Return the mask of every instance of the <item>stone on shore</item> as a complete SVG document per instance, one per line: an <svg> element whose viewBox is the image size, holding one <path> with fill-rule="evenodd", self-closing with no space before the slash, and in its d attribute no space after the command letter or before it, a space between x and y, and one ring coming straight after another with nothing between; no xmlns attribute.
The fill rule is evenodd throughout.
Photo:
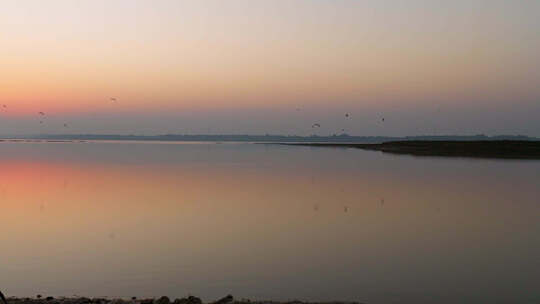
<svg viewBox="0 0 540 304"><path fill-rule="evenodd" d="M164 296L160 297L160 298L155 300L154 303L155 304L170 304L170 299L168 297Z"/></svg>
<svg viewBox="0 0 540 304"><path fill-rule="evenodd" d="M225 297L218 300L219 301L214 302L214 304L227 304L233 301L234 300L233 296L229 294Z"/></svg>

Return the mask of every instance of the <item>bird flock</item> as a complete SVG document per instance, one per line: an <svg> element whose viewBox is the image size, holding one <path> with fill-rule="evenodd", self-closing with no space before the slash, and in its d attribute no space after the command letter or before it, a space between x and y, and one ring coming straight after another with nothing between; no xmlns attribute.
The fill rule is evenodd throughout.
<svg viewBox="0 0 540 304"><path fill-rule="evenodd" d="M321 124L319 123L313 123L311 127L313 129L321 128ZM350 113L345 113L345 118L347 119L351 117ZM347 130L345 128L341 128L341 132L343 133ZM385 123L385 119L383 116L381 119L381 122ZM301 108L296 108L296 111L299 111L300 109Z"/></svg>
<svg viewBox="0 0 540 304"><path fill-rule="evenodd" d="M47 116L45 112L43 111L39 111L38 110L37 115L39 119L39 124L44 124L44 123L46 120ZM113 97L109 98L109 100L111 103L115 103L117 102L117 98ZM7 111L8 105L6 104L1 104L0 107L6 111ZM63 125L64 128L68 128L69 126L70 125L66 122L64 122ZM1 293L0 295L1 296ZM0 298L1 300L1 297Z"/></svg>
<svg viewBox="0 0 540 304"><path fill-rule="evenodd" d="M39 119L39 124L43 124L46 122L47 116L45 112L43 111L39 111L38 110L37 115ZM316 122L311 125L311 129L315 130L321 128L322 124L318 122ZM110 97L109 100L110 103L117 103L118 99L115 97ZM347 112L347 113L343 114L346 119L350 119L351 118L351 114ZM0 107L5 110L8 108L8 104L1 104ZM65 122L62 124L64 128L69 128L69 123ZM346 132L346 128L342 128L340 129L341 133L345 133ZM302 109L301 107L297 107L296 106L295 111L301 111ZM383 123L385 122L385 118L381 116L381 122Z"/></svg>

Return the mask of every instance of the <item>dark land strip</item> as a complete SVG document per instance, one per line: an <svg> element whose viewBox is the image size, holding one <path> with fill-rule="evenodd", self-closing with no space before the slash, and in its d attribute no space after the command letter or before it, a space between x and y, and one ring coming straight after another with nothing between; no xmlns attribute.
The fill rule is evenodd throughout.
<svg viewBox="0 0 540 304"><path fill-rule="evenodd" d="M481 158L510 159L531 159L536 160L540 159L540 141L525 141L503 140L488 141L484 140L480 141L434 141L412 140L410 141L391 141L382 143L374 144L344 143L273 143L283 145L292 145L316 147L355 148L367 150L380 151L385 153L400 154L419 156L462 157Z"/></svg>

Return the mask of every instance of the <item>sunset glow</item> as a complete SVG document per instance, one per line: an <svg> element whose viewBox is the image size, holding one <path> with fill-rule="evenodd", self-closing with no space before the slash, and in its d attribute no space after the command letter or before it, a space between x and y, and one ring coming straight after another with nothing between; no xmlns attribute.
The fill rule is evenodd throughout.
<svg viewBox="0 0 540 304"><path fill-rule="evenodd" d="M540 303L540 203L540 0L0 0L0 304L349 304L370 303L419 304Z"/></svg>
<svg viewBox="0 0 540 304"><path fill-rule="evenodd" d="M376 128L364 122L353 122L348 128L354 133L372 134L421 133L436 129L440 132L459 132L461 123L472 125L469 131L519 133L540 135L540 124L528 120L528 113L539 113L540 87L540 4L536 1L456 1L445 3L426 1L287 1L117 1L39 1L3 1L0 13L0 67L0 103L9 105L2 133L57 133L66 131L53 126L32 127L22 119L43 110L71 121L74 128L68 132L112 132L157 133L171 131L182 133L205 133L209 127L224 132L252 132L303 133L299 128L329 112L351 111L371 115L394 115L394 125L385 129ZM496 125L491 118L494 113L520 104L520 110L507 119L514 127ZM258 113L268 118L262 125L247 129L234 121L249 114ZM310 113L307 117L295 117L286 121L278 112L301 107ZM424 120L422 126L403 128L407 118ZM192 119L198 123L181 124L186 112L197 112ZM94 118L103 118L109 115L117 115L114 121L105 125ZM453 114L454 110L476 113L466 118ZM207 118L230 121L212 125ZM117 105L109 102L111 95L119 99ZM434 125L434 120L445 120L444 126ZM296 125L288 129L276 127L283 124ZM338 128L337 119L327 118ZM129 124L137 116L138 125Z"/></svg>

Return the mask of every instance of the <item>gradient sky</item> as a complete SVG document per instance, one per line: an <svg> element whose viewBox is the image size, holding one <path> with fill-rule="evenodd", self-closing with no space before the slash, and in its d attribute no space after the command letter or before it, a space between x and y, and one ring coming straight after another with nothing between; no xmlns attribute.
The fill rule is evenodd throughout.
<svg viewBox="0 0 540 304"><path fill-rule="evenodd" d="M287 0L169 1L103 0L85 1L55 0L0 0L0 103L8 106L0 112L0 134L75 133L250 133L312 134L312 123L322 123L318 134L337 133L343 128L355 135L472 134L523 134L540 137L540 0L471 0L467 1L389 0ZM43 123L39 123L38 110L47 113ZM116 97L118 102L110 102L109 97Z"/></svg>

